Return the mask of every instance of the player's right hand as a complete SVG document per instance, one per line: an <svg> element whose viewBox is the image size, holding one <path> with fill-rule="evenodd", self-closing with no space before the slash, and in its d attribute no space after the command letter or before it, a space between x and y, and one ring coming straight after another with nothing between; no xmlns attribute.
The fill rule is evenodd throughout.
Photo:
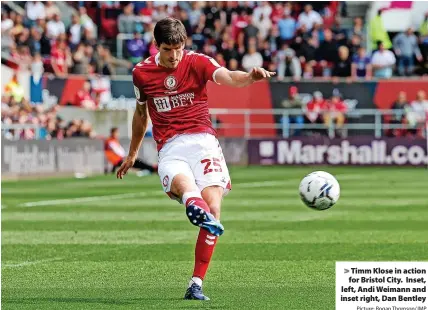
<svg viewBox="0 0 428 310"><path fill-rule="evenodd" d="M126 175L127 171L133 166L135 162L135 158L129 157L127 157L123 163L121 165L117 172L117 178L119 179L123 179L123 176Z"/></svg>

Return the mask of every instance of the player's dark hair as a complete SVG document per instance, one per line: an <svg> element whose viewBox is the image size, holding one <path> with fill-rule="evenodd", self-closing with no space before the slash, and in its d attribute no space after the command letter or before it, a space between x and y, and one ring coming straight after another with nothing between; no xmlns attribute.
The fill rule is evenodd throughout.
<svg viewBox="0 0 428 310"><path fill-rule="evenodd" d="M118 127L112 127L110 131L111 135L114 135L112 134L118 130Z"/></svg>
<svg viewBox="0 0 428 310"><path fill-rule="evenodd" d="M170 45L184 44L187 40L187 36L185 28L183 24L180 20L171 17L167 17L157 22L154 31L154 37L158 46L159 46L163 43Z"/></svg>

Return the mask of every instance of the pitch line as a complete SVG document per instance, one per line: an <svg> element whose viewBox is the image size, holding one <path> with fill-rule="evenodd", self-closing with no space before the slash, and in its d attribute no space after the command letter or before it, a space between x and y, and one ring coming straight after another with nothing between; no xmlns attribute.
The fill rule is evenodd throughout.
<svg viewBox="0 0 428 310"><path fill-rule="evenodd" d="M26 261L21 263L13 264L2 264L2 268L15 268L33 265L38 264L51 262L60 261L65 259L65 257L55 257L57 258L46 259L34 261Z"/></svg>
<svg viewBox="0 0 428 310"><path fill-rule="evenodd" d="M139 197L143 197L149 195L145 192L140 192L136 193L132 193L98 196L82 197L63 199L46 200L30 202L23 203L18 205L18 207L30 207L47 206L65 204L72 204L89 202L106 200L128 198ZM258 182L244 183L236 184L235 186L244 188L263 187L267 187L276 185L280 185L284 183L283 181L266 181L262 182ZM156 195L160 194L164 195L164 192L155 192L150 194Z"/></svg>
<svg viewBox="0 0 428 310"><path fill-rule="evenodd" d="M30 207L47 206L63 204L72 204L89 202L106 200L126 198L141 197L147 196L149 194L146 192L140 192L136 193L132 193L109 195L101 196L81 197L65 199L46 200L40 201L30 202L19 204L18 207ZM297 179L287 179L282 181L263 181L232 184L232 188L236 187L239 188L258 188L285 185L290 183L294 183L298 184L299 180ZM360 175L340 176L339 174L339 179L356 179L360 178ZM154 192L149 195L164 195L164 192Z"/></svg>
<svg viewBox="0 0 428 310"><path fill-rule="evenodd" d="M33 261L27 261L19 263L13 264L2 264L1 267L4 268L16 268L40 264L53 262L62 261L70 257L53 257L55 258L51 258ZM72 257L76 257L88 255L95 253L99 253L99 251L85 251L87 252L78 253L73 255ZM101 252L111 251L111 249L107 249L109 250L107 250Z"/></svg>
<svg viewBox="0 0 428 310"><path fill-rule="evenodd" d="M17 205L20 207L31 207L44 206L64 204L71 204L89 202L107 200L115 199L128 198L147 196L147 193L143 192L137 193L131 193L111 195L83 197L64 199L47 200L31 202L24 203Z"/></svg>

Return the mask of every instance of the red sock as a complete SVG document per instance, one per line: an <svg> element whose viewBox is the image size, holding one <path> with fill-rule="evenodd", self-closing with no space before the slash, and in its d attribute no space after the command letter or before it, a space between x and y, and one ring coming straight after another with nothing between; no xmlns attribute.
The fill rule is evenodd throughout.
<svg viewBox="0 0 428 310"><path fill-rule="evenodd" d="M207 212L210 212L210 209L206 202L202 198L198 197L188 197L185 202L185 206L188 207L189 205L193 205L197 206L201 208Z"/></svg>
<svg viewBox="0 0 428 310"><path fill-rule="evenodd" d="M197 277L203 280L206 274L216 243L218 238L210 233L204 229L200 229L196 245L195 252L195 264L194 268L193 277Z"/></svg>

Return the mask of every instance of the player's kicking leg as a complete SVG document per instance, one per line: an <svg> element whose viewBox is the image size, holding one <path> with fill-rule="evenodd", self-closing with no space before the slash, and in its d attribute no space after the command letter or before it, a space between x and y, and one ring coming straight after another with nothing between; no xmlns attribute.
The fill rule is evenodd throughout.
<svg viewBox="0 0 428 310"><path fill-rule="evenodd" d="M200 229L195 250L195 262L193 274L184 298L187 299L193 299L210 300L202 292L202 283L205 276L214 251L215 246L217 242L218 236L211 233L204 229ZM222 197L224 192L223 188L219 186L210 186L203 189L202 193L203 200L206 202L210 209L211 213L219 222Z"/></svg>
<svg viewBox="0 0 428 310"><path fill-rule="evenodd" d="M224 227L214 215L210 213L210 208L206 202L202 197L200 192L196 189L196 185L184 174L177 174L172 181L170 193L176 197L179 197L186 208L186 214L192 224L199 227L216 236L220 236L224 231Z"/></svg>

